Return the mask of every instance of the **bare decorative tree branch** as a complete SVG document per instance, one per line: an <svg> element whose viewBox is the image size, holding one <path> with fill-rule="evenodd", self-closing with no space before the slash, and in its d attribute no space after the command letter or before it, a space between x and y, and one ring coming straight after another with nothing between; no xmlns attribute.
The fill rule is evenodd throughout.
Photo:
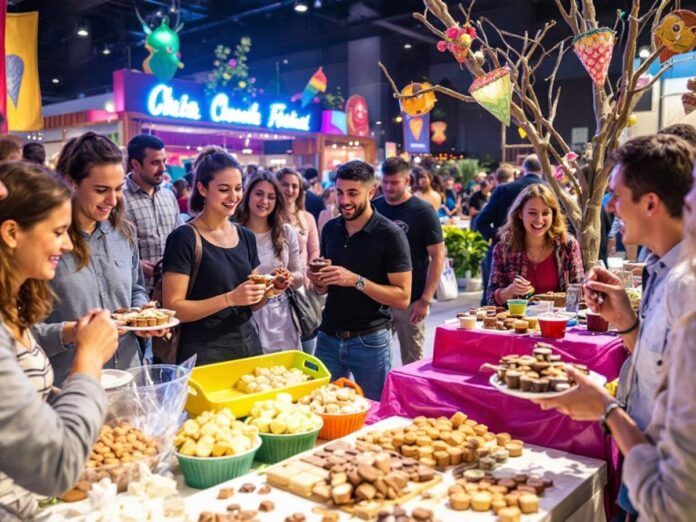
<svg viewBox="0 0 696 522"><path fill-rule="evenodd" d="M658 0L640 17L640 0L631 0L631 6L627 13L617 11L615 49L623 48L621 77L612 85L610 79L600 86L593 84L593 105L596 127L593 135L578 159L568 159L572 148L554 126L561 92L555 81L562 59L571 47L570 39L600 27L593 0L555 0L560 16L570 29L571 35L547 49L542 42L557 22L549 21L531 37L527 32L521 35L502 30L491 21L482 17L472 21L473 1L468 8L458 5L463 21L460 25L451 14L445 0L424 0L424 12L412 14L432 33L444 40L448 27L469 25L476 26L477 32L474 44L486 59L482 62L475 57L472 48L463 64L474 77L484 76L486 62L494 68L509 66L513 93L510 110L512 120L525 132L542 165L544 177L559 199L577 235L586 266L596 260L599 252L601 201L612 171L607 155L617 147L629 119L639 100L671 66L671 61L664 65L655 76L639 85L639 81L664 49L652 46L650 54L638 67L634 67L638 38L648 28L654 33L672 0ZM552 73L545 78L548 82L545 113L535 91L536 73L545 61L554 58ZM421 92L438 92L466 102L475 102L474 97L437 85ZM574 194L566 190L555 176L555 165L560 165L573 188ZM385 66L380 64L396 99L402 97ZM501 44L497 48L492 45L487 31L492 31Z"/></svg>

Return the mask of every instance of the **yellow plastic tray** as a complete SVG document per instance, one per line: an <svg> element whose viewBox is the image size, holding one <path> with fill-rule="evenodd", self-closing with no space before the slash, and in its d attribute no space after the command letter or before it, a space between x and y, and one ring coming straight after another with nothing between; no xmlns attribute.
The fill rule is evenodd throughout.
<svg viewBox="0 0 696 522"><path fill-rule="evenodd" d="M252 406L259 401L275 398L278 393L290 393L295 401L308 394L315 389L329 383L330 373L318 358L300 351L285 351L276 353L207 365L194 368L190 379L186 409L190 414L197 415L206 410L219 410L227 406L237 418L244 417L249 414ZM286 387L253 394L245 394L234 388L236 381L245 374L253 373L257 367L269 367L282 365L288 369L296 368L313 378L307 382Z"/></svg>

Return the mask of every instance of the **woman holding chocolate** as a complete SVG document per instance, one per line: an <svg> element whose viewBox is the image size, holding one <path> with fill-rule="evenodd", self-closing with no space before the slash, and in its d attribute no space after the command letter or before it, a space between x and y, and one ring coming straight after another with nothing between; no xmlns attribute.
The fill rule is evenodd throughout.
<svg viewBox="0 0 696 522"><path fill-rule="evenodd" d="M102 365L110 359L118 344L117 330L107 311L91 310L73 328L75 351L70 374L50 404L46 401L54 381L52 368L47 356L32 334L31 325L50 313L52 296L47 282L55 276L60 259L73 248L68 232L71 221L71 194L69 188L43 167L21 162L7 162L0 167L0 234L0 387L0 520L26 520L37 510L39 497L59 495L74 486L99 432L106 407L106 395L99 382Z"/></svg>
<svg viewBox="0 0 696 522"><path fill-rule="evenodd" d="M142 284L142 271L140 267L138 246L134 228L123 216L123 191L125 173L122 153L118 146L105 136L88 132L71 140L63 147L55 168L72 189L72 220L68 233L73 245L72 251L63 255L57 263L56 274L50 284L56 298L53 310L44 322L33 326L39 342L51 359L56 383L60 385L70 372L75 354L74 346L76 321L94 308L112 310L145 305L151 300ZM141 353L136 334L129 332L120 337L118 350L106 367L125 369L141 365ZM151 337L151 333L142 332L142 337ZM158 331L156 335L163 335L166 331Z"/></svg>
<svg viewBox="0 0 696 522"><path fill-rule="evenodd" d="M247 279L260 264L253 232L230 221L242 199L242 176L240 164L228 153L219 147L209 147L198 156L193 166L195 177L189 208L198 215L186 226L178 227L168 238L163 258L163 306L174 310L183 324L177 358L182 362L196 353L198 366L263 354L259 337L251 321L252 310L265 304L266 284ZM197 244L200 245L199 262L197 267Z"/></svg>
<svg viewBox="0 0 696 522"><path fill-rule="evenodd" d="M493 249L493 261L487 293L487 302L492 305L505 305L507 300L533 293L564 292L569 284L581 283L584 275L581 255L578 243L567 231L566 223L557 199L549 187L544 184L533 184L524 189L516 199L509 211L507 221L500 231L500 240Z"/></svg>
<svg viewBox="0 0 696 522"><path fill-rule="evenodd" d="M264 353L301 349L299 330L294 323L289 302L285 290L291 286L295 288L302 286L304 279L304 272L300 257L300 248L296 232L287 221L285 204L281 188L273 174L261 171L254 174L248 179L242 201L237 213L237 221L251 230L255 237L260 262L259 273L275 275L274 287L268 295L269 299L265 306L252 314L258 327L261 343Z"/></svg>

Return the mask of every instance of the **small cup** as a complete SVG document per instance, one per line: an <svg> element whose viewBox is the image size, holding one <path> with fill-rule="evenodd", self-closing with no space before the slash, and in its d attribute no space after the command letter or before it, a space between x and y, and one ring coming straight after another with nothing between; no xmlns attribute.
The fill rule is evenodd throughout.
<svg viewBox="0 0 696 522"><path fill-rule="evenodd" d="M467 315L465 316L459 316L460 329L471 330L475 328L477 319L476 316Z"/></svg>
<svg viewBox="0 0 696 522"><path fill-rule="evenodd" d="M513 315L525 316L528 302L526 299L511 299L507 301L508 311Z"/></svg>
<svg viewBox="0 0 696 522"><path fill-rule="evenodd" d="M608 331L609 324L600 314L587 310L586 314L587 320L587 327L588 331L601 333Z"/></svg>
<svg viewBox="0 0 696 522"><path fill-rule="evenodd" d="M568 318L559 314L545 314L538 317L541 334L544 337L557 339L564 338L568 321Z"/></svg>

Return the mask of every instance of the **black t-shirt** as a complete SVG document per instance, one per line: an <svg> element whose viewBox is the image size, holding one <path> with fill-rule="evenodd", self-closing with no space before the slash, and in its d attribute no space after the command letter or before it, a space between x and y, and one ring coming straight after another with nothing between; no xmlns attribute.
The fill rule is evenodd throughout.
<svg viewBox="0 0 696 522"><path fill-rule="evenodd" d="M474 193L471 197L469 201L469 207L474 208L479 211L484 207L490 197L490 193L485 196L483 192L479 190Z"/></svg>
<svg viewBox="0 0 696 522"><path fill-rule="evenodd" d="M321 240L321 255L331 260L333 265L341 266L377 284L390 284L386 274L411 271L411 265L408 243L406 237L400 228L375 211L362 229L349 237L343 217L337 217L327 222L322 231ZM362 292L354 288L330 285L320 329L333 336L337 330L358 331L365 330L385 324L391 319L389 308L375 301Z"/></svg>
<svg viewBox="0 0 696 522"><path fill-rule="evenodd" d="M374 201L375 210L392 221L405 232L410 249L411 262L413 270L412 280L411 303L421 298L425 287L429 262L427 247L442 242L443 238L442 228L437 215L430 204L416 197L412 197L402 204L391 205L382 197Z"/></svg>
<svg viewBox="0 0 696 522"><path fill-rule="evenodd" d="M254 234L249 230L235 223L240 241L234 248L223 248L210 243L201 234L201 239L203 252L198 274L189 296L191 300L201 300L216 296L232 290L245 281L254 268L260 265ZM203 343L215 340L236 329L251 317L250 307L238 307L225 309L195 322L182 323L181 343L185 344L190 342ZM195 233L190 226L181 226L171 233L167 240L163 260L163 272L172 272L191 275L195 259Z"/></svg>

